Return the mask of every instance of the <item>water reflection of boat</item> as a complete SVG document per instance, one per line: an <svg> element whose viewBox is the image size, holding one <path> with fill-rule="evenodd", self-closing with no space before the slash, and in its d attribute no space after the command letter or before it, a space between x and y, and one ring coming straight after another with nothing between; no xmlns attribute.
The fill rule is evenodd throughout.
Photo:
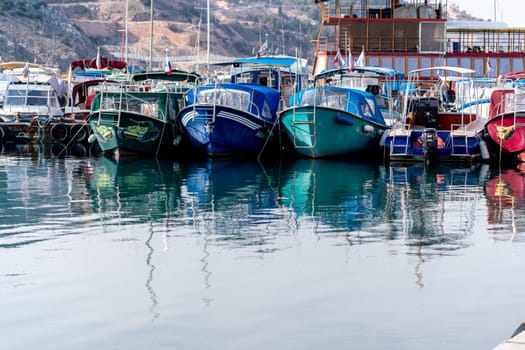
<svg viewBox="0 0 525 350"><path fill-rule="evenodd" d="M297 226L311 223L315 233L341 233L345 234L382 221L378 219L383 211L385 202L383 180L380 176L378 165L371 163L349 162L341 160L313 160L299 159L288 164L283 170L279 192L280 203L284 208L288 208L293 216L292 222Z"/></svg>
<svg viewBox="0 0 525 350"><path fill-rule="evenodd" d="M129 157L117 160L102 156L97 161L89 183L89 189L93 198L94 212L117 213L119 217L134 217L149 221L154 218L163 218L171 210L175 210L180 196L180 187L179 172L172 162L167 160ZM145 206L149 207L147 213L143 210Z"/></svg>
<svg viewBox="0 0 525 350"><path fill-rule="evenodd" d="M50 157L63 158L69 156L69 157L82 158L99 155L100 150L96 144L89 146L83 143L74 142L66 144L62 143L9 143L0 145L0 153L5 154L30 155L30 156L39 158L44 157Z"/></svg>
<svg viewBox="0 0 525 350"><path fill-rule="evenodd" d="M522 231L519 227L525 227L525 222L520 220L525 212L525 166L521 166L522 169L518 168L510 168L497 170L495 175L488 179L485 185L485 191L487 200L488 222L491 225L510 224L514 239L516 233ZM499 229L495 228L495 232Z"/></svg>
<svg viewBox="0 0 525 350"><path fill-rule="evenodd" d="M399 165L387 168L386 177L388 202L387 209L387 220L392 224L392 238L403 238L409 254L417 258L415 269L416 284L420 287L424 287L422 265L434 256L448 255L469 245L467 237L473 233L475 221L476 204L481 196L479 186L484 181L487 168L483 166L471 167L454 167L442 164L435 167L428 167L421 164L410 164L403 166Z"/></svg>
<svg viewBox="0 0 525 350"><path fill-rule="evenodd" d="M76 159L69 157L58 159L44 150L52 145L34 144L27 145L4 145L9 146L9 150L3 150L0 159L0 189L3 201L0 205L0 248L17 248L22 246L55 239L60 236L62 231L68 229L72 232L86 224L86 216L92 212L85 190L85 178L77 175L86 173L89 169L89 162L85 159ZM38 146L38 151L28 152L33 148ZM74 218L74 226L69 218Z"/></svg>
<svg viewBox="0 0 525 350"><path fill-rule="evenodd" d="M254 227L273 223L272 216L274 216L273 210L277 209L276 198L271 183L272 176L258 161L244 160L218 159L207 159L197 163L192 163L182 191L182 195L186 202L188 214L196 231L200 233L213 234L225 237L225 239L233 238L250 240L259 234Z"/></svg>
<svg viewBox="0 0 525 350"><path fill-rule="evenodd" d="M394 234L406 237L409 245L424 245L431 249L437 250L437 254L453 251L462 247L467 244L464 238L472 233L474 222L475 206L481 195L477 189L484 180L486 168L481 166L473 167L455 167L444 165L433 167L426 167L421 164L390 167L386 173L387 190L390 203L388 216L394 225Z"/></svg>

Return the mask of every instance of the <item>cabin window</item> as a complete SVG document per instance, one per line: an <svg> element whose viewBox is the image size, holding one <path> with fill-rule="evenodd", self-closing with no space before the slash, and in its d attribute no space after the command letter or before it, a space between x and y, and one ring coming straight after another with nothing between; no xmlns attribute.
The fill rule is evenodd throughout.
<svg viewBox="0 0 525 350"><path fill-rule="evenodd" d="M112 97L106 97L101 101L101 105L100 107L101 109L106 110L115 109L116 103L115 104L115 99Z"/></svg>
<svg viewBox="0 0 525 350"><path fill-rule="evenodd" d="M25 105L25 100L26 90L10 89L8 90L7 91L7 95L5 100L5 104L8 105L17 106L21 106Z"/></svg>
<svg viewBox="0 0 525 350"><path fill-rule="evenodd" d="M253 74L249 72L244 72L246 73L240 73L239 75L235 76L234 75L234 80L231 82L244 83L252 83L253 81Z"/></svg>
<svg viewBox="0 0 525 350"><path fill-rule="evenodd" d="M246 91L233 90L217 89L210 89L208 90L202 90L198 92L197 101L198 104L215 104L219 105L228 106L239 110L250 111L250 93Z"/></svg>
<svg viewBox="0 0 525 350"><path fill-rule="evenodd" d="M151 116L157 118L158 116L158 105L156 104L147 103L143 103L139 106L141 107L140 113L146 115Z"/></svg>
<svg viewBox="0 0 525 350"><path fill-rule="evenodd" d="M505 112L510 112L518 110L525 110L525 91L523 91L517 90L516 93L509 93L505 94L505 102L504 106L505 108Z"/></svg>
<svg viewBox="0 0 525 350"><path fill-rule="evenodd" d="M363 115L364 116L369 117L373 117L375 114L375 107L374 100L373 100L370 98L365 98L361 100L361 112Z"/></svg>
<svg viewBox="0 0 525 350"><path fill-rule="evenodd" d="M344 90L324 90L321 99L320 105L332 108L340 109L344 109L346 105L347 96L347 92Z"/></svg>
<svg viewBox="0 0 525 350"><path fill-rule="evenodd" d="M294 104L297 105L304 105L302 106L315 105L320 104L320 90L316 89L306 90L302 95L301 94L299 99L295 100L294 99Z"/></svg>
<svg viewBox="0 0 525 350"><path fill-rule="evenodd" d="M272 117L270 108L267 102L265 100L262 110L262 116L266 119L271 119Z"/></svg>
<svg viewBox="0 0 525 350"><path fill-rule="evenodd" d="M44 106L48 105L48 96L47 91L37 90L28 91L27 105L36 106Z"/></svg>

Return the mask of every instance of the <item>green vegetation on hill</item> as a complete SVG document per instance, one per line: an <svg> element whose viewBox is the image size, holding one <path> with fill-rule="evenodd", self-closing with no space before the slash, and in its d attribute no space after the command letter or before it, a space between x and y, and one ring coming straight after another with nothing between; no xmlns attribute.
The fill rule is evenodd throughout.
<svg viewBox="0 0 525 350"><path fill-rule="evenodd" d="M5 16L17 16L30 18L37 19L41 17L41 8L47 6L43 1L19 0L2 0L0 3L0 13Z"/></svg>

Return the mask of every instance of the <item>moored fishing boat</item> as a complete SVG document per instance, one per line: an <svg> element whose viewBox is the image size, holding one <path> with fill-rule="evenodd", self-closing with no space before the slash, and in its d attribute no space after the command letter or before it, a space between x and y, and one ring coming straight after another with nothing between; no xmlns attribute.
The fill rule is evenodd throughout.
<svg viewBox="0 0 525 350"><path fill-rule="evenodd" d="M75 60L70 63L68 75L68 84L67 103L64 109L64 114L75 119L83 119L87 118L90 108L90 104L94 95L94 91L99 84L103 82L120 82L129 79L127 70L128 66L126 62L121 60L112 59L102 56L98 52L96 58Z"/></svg>
<svg viewBox="0 0 525 350"><path fill-rule="evenodd" d="M70 130L82 131L86 126L86 122L77 122L66 117L63 112L67 87L65 81L58 76L58 70L40 65L20 62L7 62L0 65L3 72L4 86L2 107L0 111L0 142L13 142L17 143L36 142L60 142L71 141Z"/></svg>
<svg viewBox="0 0 525 350"><path fill-rule="evenodd" d="M489 116L484 129L485 135L490 151L491 157L501 162L525 162L525 72L513 72L505 75L502 81L502 86L492 92L490 101Z"/></svg>
<svg viewBox="0 0 525 350"><path fill-rule="evenodd" d="M186 95L187 107L181 110L179 117L193 146L199 149L203 149L210 156L220 156L245 154L258 155L270 136L273 127L276 121L276 115L279 105L279 92L275 89L264 86L248 84L210 84L190 90Z"/></svg>
<svg viewBox="0 0 525 350"><path fill-rule="evenodd" d="M325 70L316 76L316 80L323 79L323 84L327 85L345 87L359 89L371 93L375 98L387 125L391 125L400 118L400 91L404 74L387 67L365 66L357 66L352 62L346 62L342 55L338 60L339 68ZM347 61L352 61L352 57L347 57Z"/></svg>
<svg viewBox="0 0 525 350"><path fill-rule="evenodd" d="M488 154L485 143L481 138L484 120L471 112L457 111L456 101L464 101L466 96L470 96L466 88L460 91L461 95L456 95L455 91L451 89L454 81L468 79L475 71L463 68L443 66L415 70L409 73L403 100L402 120L395 123L387 132L383 140L385 161L425 161L474 162L483 159L488 160Z"/></svg>
<svg viewBox="0 0 525 350"><path fill-rule="evenodd" d="M291 94L306 83L307 74L305 61L294 57L276 56L261 56L238 59L221 65L230 65L232 69L229 82L219 82L197 87L186 94L186 107L180 111L179 117L194 147L205 150L208 156L259 155L266 150L270 150L277 142L278 134L273 132L277 122L277 113L285 104Z"/></svg>
<svg viewBox="0 0 525 350"><path fill-rule="evenodd" d="M196 73L177 70L172 70L169 75L162 71L139 73L133 75L130 79L130 83L114 84L101 83L98 87L91 106L91 111L87 119L93 132L90 141L98 143L102 151L112 154L116 157L132 154L139 154L157 156L161 154L172 155L176 148L181 144L183 131L177 117L182 97L192 83L199 79Z"/></svg>
<svg viewBox="0 0 525 350"><path fill-rule="evenodd" d="M302 90L291 97L289 107L279 113L280 122L294 150L300 155L312 158L346 156L368 156L379 149L379 140L383 132L387 129L387 125L382 115L375 96L363 90L339 86L325 85L321 82L327 80L331 75L321 74L316 77L314 86Z"/></svg>

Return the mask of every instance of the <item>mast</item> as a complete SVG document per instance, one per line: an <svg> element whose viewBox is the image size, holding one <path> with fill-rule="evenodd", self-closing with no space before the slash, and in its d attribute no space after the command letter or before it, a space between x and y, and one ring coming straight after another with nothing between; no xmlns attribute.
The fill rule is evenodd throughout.
<svg viewBox="0 0 525 350"><path fill-rule="evenodd" d="M207 0L207 66L207 70L209 70L210 62L210 0Z"/></svg>
<svg viewBox="0 0 525 350"><path fill-rule="evenodd" d="M152 70L152 61L153 41L153 24L154 4L154 0L149 0L151 1L150 6L150 39L149 58L149 70Z"/></svg>
<svg viewBox="0 0 525 350"><path fill-rule="evenodd" d="M128 62L128 16L129 0L126 0L125 19L125 39L124 56L124 60L127 64Z"/></svg>

